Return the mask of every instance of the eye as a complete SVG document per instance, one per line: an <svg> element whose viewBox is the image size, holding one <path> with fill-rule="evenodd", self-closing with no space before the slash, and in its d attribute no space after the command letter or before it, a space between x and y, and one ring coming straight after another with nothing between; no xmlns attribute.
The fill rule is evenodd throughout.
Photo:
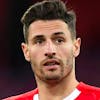
<svg viewBox="0 0 100 100"><path fill-rule="evenodd" d="M57 44L60 44L64 42L66 40L64 38L60 37L58 38L56 38L55 41Z"/></svg>
<svg viewBox="0 0 100 100"><path fill-rule="evenodd" d="M46 40L42 39L36 39L35 42L35 44L41 44Z"/></svg>

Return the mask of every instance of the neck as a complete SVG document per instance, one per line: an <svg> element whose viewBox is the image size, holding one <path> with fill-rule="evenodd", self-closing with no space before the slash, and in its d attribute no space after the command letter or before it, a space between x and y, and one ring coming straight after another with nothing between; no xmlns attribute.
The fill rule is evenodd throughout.
<svg viewBox="0 0 100 100"><path fill-rule="evenodd" d="M54 82L49 82L47 83L43 81L36 79L37 80L37 84L39 91L39 100L61 100L67 96L75 89L78 84L78 81L76 80L74 72L71 72L70 75L69 75L65 77L61 80L58 82L56 82L52 81Z"/></svg>

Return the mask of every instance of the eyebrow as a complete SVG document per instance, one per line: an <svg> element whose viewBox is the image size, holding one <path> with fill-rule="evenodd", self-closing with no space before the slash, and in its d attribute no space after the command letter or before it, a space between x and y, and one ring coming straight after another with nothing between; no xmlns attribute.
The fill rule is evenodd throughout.
<svg viewBox="0 0 100 100"><path fill-rule="evenodd" d="M58 32L54 33L55 37L57 35L65 34L62 32Z"/></svg>
<svg viewBox="0 0 100 100"><path fill-rule="evenodd" d="M41 35L37 35L32 39L36 40L35 39L43 38L45 36ZM55 36L60 35L65 33L62 32L57 32L53 34Z"/></svg>
<svg viewBox="0 0 100 100"><path fill-rule="evenodd" d="M41 35L38 35L33 38L34 39L43 38L45 36Z"/></svg>

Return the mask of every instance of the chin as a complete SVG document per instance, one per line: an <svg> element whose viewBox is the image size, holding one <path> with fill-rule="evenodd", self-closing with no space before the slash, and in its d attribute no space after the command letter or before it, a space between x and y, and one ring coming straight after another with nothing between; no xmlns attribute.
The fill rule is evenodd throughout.
<svg viewBox="0 0 100 100"><path fill-rule="evenodd" d="M48 83L55 83L56 81L56 83L60 81L61 80L61 76L59 75L53 75L49 76L45 76L44 78L44 81Z"/></svg>

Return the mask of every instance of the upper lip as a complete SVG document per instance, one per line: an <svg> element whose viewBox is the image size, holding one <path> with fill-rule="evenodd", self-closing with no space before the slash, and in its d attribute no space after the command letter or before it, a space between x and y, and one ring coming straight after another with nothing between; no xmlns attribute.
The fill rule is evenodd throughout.
<svg viewBox="0 0 100 100"><path fill-rule="evenodd" d="M60 64L59 60L55 59L48 59L50 60L45 60L43 63L44 66L53 65L60 65Z"/></svg>

